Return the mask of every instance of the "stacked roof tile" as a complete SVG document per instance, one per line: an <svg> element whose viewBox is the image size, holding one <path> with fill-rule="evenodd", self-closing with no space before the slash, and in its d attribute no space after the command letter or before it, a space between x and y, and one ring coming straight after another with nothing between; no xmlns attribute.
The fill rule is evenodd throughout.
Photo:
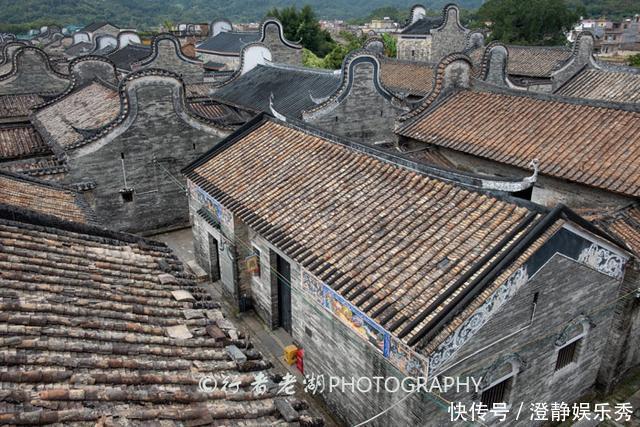
<svg viewBox="0 0 640 427"><path fill-rule="evenodd" d="M594 69L584 69L556 91L557 94L566 96L607 101L615 102L632 103L640 102L640 74L606 71Z"/></svg>
<svg viewBox="0 0 640 427"><path fill-rule="evenodd" d="M245 115L226 105L215 101L195 101L189 103L191 110L200 116L208 119L222 122L228 124L235 124L244 123L247 118Z"/></svg>
<svg viewBox="0 0 640 427"><path fill-rule="evenodd" d="M25 94L23 95L6 95L0 96L0 120L5 119L15 119L28 116L30 114L33 107L43 102L43 98L41 96L34 94Z"/></svg>
<svg viewBox="0 0 640 427"><path fill-rule="evenodd" d="M622 241L635 253L636 257L640 257L640 204L633 203L622 208L608 211L589 212L585 212L585 217L597 224L614 236L619 238Z"/></svg>
<svg viewBox="0 0 640 427"><path fill-rule="evenodd" d="M36 157L5 162L0 162L0 170L32 176L36 176L49 180L61 180L66 172L68 172L68 167L66 163L58 158L54 155L46 155L41 157Z"/></svg>
<svg viewBox="0 0 640 427"><path fill-rule="evenodd" d="M88 223L95 222L95 217L80 194L74 191L53 183L4 172L0 172L0 203L33 211L43 215L53 216L63 220L81 223Z"/></svg>
<svg viewBox="0 0 640 427"><path fill-rule="evenodd" d="M100 83L95 82L74 91L70 94L40 110L34 115L33 122L47 140L54 142L62 147L67 147L83 139L82 130L89 130L102 127L116 118L120 110L120 99L117 91Z"/></svg>
<svg viewBox="0 0 640 427"><path fill-rule="evenodd" d="M417 20L403 29L401 32L402 35L416 36L419 35L429 35L431 30L437 28L442 25L443 21L443 16L434 17L430 17L426 16L422 18Z"/></svg>
<svg viewBox="0 0 640 427"><path fill-rule="evenodd" d="M3 367L0 377L0 423L4 424L177 425L296 425L306 418L300 411L306 405L294 396L278 395L278 379L265 370L271 366L250 344L247 338L226 319L205 291L196 284L168 248L160 243L76 223L56 222L26 211L14 210L0 204L0 362ZM220 384L214 392L202 392L197 385L204 375L214 377ZM266 394L255 394L251 386L258 374L266 374ZM220 387L225 378L238 384L237 390L232 383L225 391Z"/></svg>
<svg viewBox="0 0 640 427"><path fill-rule="evenodd" d="M20 158L31 157L46 154L52 154L49 148L44 142L38 132L30 125L24 125L14 125L0 126L0 162L13 159Z"/></svg>
<svg viewBox="0 0 640 427"><path fill-rule="evenodd" d="M106 21L96 21L91 23L84 27L81 31L92 32L93 32L103 27L109 25L118 28L117 26Z"/></svg>
<svg viewBox="0 0 640 427"><path fill-rule="evenodd" d="M280 113L289 117L300 118L302 111L315 106L335 92L340 84L340 75L330 71L280 65L258 65L258 66L216 91L214 95L217 100L259 111L270 112L270 99L273 94L273 106Z"/></svg>
<svg viewBox="0 0 640 427"><path fill-rule="evenodd" d="M381 58L381 81L386 88L393 92L419 96L423 96L429 93L433 89L434 73L435 67L431 64L412 61L408 61L385 58Z"/></svg>
<svg viewBox="0 0 640 427"><path fill-rule="evenodd" d="M114 51L106 55L116 66L119 70L132 71L131 66L136 62L148 57L151 53L151 48L147 46L130 43L124 47Z"/></svg>
<svg viewBox="0 0 640 427"><path fill-rule="evenodd" d="M569 60L572 54L572 49L561 47L531 46L518 46L510 45L508 48L509 57L508 62L508 74L515 76L538 78L549 78L553 72Z"/></svg>
<svg viewBox="0 0 640 427"><path fill-rule="evenodd" d="M231 210L254 230L341 294L382 326L410 344L417 333L435 316L445 310L453 297L445 294L459 285L462 290L471 282L456 283L465 273L480 274L487 268L483 256L494 260L515 239L530 230L531 220L542 215L536 209L465 189L418 172L419 166L410 169L383 160L384 154L372 156L359 151L355 142L345 143L302 126L264 118L254 122L253 127L184 170L187 177ZM442 304L429 307L431 303L444 295ZM423 317L418 317L428 306L430 311Z"/></svg>
<svg viewBox="0 0 640 427"><path fill-rule="evenodd" d="M219 53L229 55L239 55L243 47L248 44L258 41L260 38L260 32L238 32L230 31L228 32L222 32L205 40L196 46L196 50L211 53Z"/></svg>
<svg viewBox="0 0 640 427"><path fill-rule="evenodd" d="M539 159L541 173L627 195L636 196L640 194L640 113L567 101L552 97L536 96L514 93L493 93L466 90L456 92L401 127L397 132L403 136L500 162L527 169L532 159Z"/></svg>

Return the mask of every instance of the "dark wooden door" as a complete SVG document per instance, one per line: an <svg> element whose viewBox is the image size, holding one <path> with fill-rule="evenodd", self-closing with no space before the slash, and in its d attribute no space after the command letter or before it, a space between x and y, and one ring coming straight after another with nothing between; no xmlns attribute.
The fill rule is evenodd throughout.
<svg viewBox="0 0 640 427"><path fill-rule="evenodd" d="M277 274L278 296L278 309L280 324L287 332L291 333L292 318L291 307L291 285L290 266L288 262L277 254Z"/></svg>

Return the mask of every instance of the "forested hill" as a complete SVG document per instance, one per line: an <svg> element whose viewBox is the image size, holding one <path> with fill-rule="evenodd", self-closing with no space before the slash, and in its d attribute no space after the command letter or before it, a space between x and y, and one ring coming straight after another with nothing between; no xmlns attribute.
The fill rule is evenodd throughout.
<svg viewBox="0 0 640 427"><path fill-rule="evenodd" d="M259 21L269 9L294 5L299 8L308 3L320 19L362 19L370 17L372 11L383 8L390 9L396 8L401 15L408 14L409 8L416 3L422 3L432 10L438 11L446 4L454 1L464 9L477 9L482 5L484 0L312 0L18 0L0 0L0 31L18 31L26 25L33 27L54 23L60 25L82 25L95 21L107 20L124 27L147 29L160 25L165 22L209 22L216 17L226 17L235 21ZM570 7L589 17L605 16L614 18L640 13L640 0L565 0ZM8 24L20 24L19 28Z"/></svg>
<svg viewBox="0 0 640 427"><path fill-rule="evenodd" d="M320 19L347 19L365 17L374 9L386 6L392 6L407 10L418 1L414 0L19 0L0 0L0 24L21 24L39 21L45 17L50 23L82 25L95 20L107 20L128 27L147 28L159 25L166 21L177 22L208 22L217 17L225 17L238 21L256 21L263 17L267 10L275 7L311 5ZM464 8L477 8L482 4L482 0L459 0L459 5ZM425 2L430 8L439 9L452 0L430 0Z"/></svg>

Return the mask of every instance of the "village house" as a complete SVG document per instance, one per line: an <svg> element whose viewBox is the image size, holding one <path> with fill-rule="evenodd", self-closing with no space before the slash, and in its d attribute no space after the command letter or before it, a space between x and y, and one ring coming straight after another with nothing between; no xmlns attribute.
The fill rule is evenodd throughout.
<svg viewBox="0 0 640 427"><path fill-rule="evenodd" d="M626 18L620 21L614 21L604 27L604 33L599 41L599 54L602 56L611 56L618 55L625 56L640 53L640 15L637 14L630 18Z"/></svg>
<svg viewBox="0 0 640 427"><path fill-rule="evenodd" d="M632 67L614 66L598 61L594 56L596 41L592 33L584 32L578 35L574 44L573 54L571 58L564 66L553 73L552 77L554 93L568 97L607 101L615 103L637 103L640 99L640 69Z"/></svg>
<svg viewBox="0 0 640 427"><path fill-rule="evenodd" d="M49 178L58 178L65 169L63 164L57 160L50 149L28 120L33 108L66 90L73 83L70 76L61 74L54 70L47 54L38 48L25 46L22 42L11 41L3 46L4 63L0 63L0 132L0 170L17 172Z"/></svg>
<svg viewBox="0 0 640 427"><path fill-rule="evenodd" d="M552 92L565 96L619 102L635 102L636 97L634 89L638 84L640 70L632 67L616 66L599 61L594 57L596 39L592 32L585 31L575 35L572 48L558 47L541 47L533 46L519 47L493 42L486 47L472 50L466 52L474 65L473 76L484 80L492 49L499 46L507 51L507 62L505 78L500 77L493 83L498 85L505 83L508 88L537 92Z"/></svg>
<svg viewBox="0 0 640 427"><path fill-rule="evenodd" d="M410 150L420 146L435 149L453 163L455 168L493 176L513 176L525 172L533 159L538 163L540 174L530 193L520 195L548 207L563 203L575 209L591 212L594 218L635 202L639 195L635 170L638 159L634 139L640 114L637 104L524 92L511 87L505 72L508 50L502 46L492 46L490 58L483 61L486 68L482 74L484 81L466 78L472 67L467 57L458 55L460 77L456 86L446 90L437 86L428 101L412 112L402 117L396 130L400 146ZM623 353L612 350L606 355L613 360L608 366L618 366L621 370L602 372L601 385L607 388L620 379L628 368L640 362L637 356L631 361L622 361ZM627 336L623 342L633 342L640 332L636 325L640 314L640 305L636 301L616 322L626 330L614 332ZM638 289L640 284L634 263L625 278L625 288ZM631 248L640 234L640 228L636 227L635 234L626 233L618 237Z"/></svg>
<svg viewBox="0 0 640 427"><path fill-rule="evenodd" d="M634 164L637 156L630 150L629 139L634 133L634 124L640 114L635 104L573 98L556 95L527 92L511 88L505 80L504 65L508 50L500 46L493 46L491 58L485 62L484 80L471 79L471 63L465 55L452 55L458 66L458 76L448 78L444 74L442 84L438 84L422 105L400 118L396 131L401 147L434 146L461 169L497 176L515 176L529 170L531 160L538 159L541 172L531 196L532 201L548 206L563 203L575 208L609 207L629 202L638 196L634 182L635 176L624 172L613 163L600 162L596 159L615 157L619 163ZM519 143L505 144L503 139L506 134ZM471 114L482 106L486 114ZM580 122L580 132L574 131ZM583 153L578 158L571 153ZM455 84L449 84L447 80L455 80Z"/></svg>
<svg viewBox="0 0 640 427"><path fill-rule="evenodd" d="M302 46L285 38L282 24L276 18L267 18L261 24L258 32L244 32L234 31L231 22L223 19L212 22L209 37L196 45L196 51L198 58L211 67L218 63L218 69L225 70L235 70L241 67L241 50L247 45L258 42L264 44L272 53L271 60L275 62L296 65L302 65Z"/></svg>
<svg viewBox="0 0 640 427"><path fill-rule="evenodd" d="M53 96L41 96L33 94L21 95L12 95L1 97L4 108L0 108L0 169L35 176L49 180L62 181L68 171L68 166L64 160L57 157L31 122L32 109L36 107L42 108L77 90L91 91L91 102L95 103L96 107L92 108L93 114L98 114L102 94L107 93L94 90L97 86L110 91L114 94L117 81L114 65L104 58L86 56L72 62L70 66L71 70L69 86L63 92ZM73 120L80 122L78 118L74 116ZM85 103L88 108L95 106ZM77 96L74 101L81 102Z"/></svg>
<svg viewBox="0 0 640 427"><path fill-rule="evenodd" d="M437 63L449 54L462 51L469 48L481 46L484 42L484 38L481 32L473 32L462 25L459 18L460 12L458 7L451 3L443 9L442 16L438 17L427 16L427 9L421 5L412 6L407 26L398 32L397 45L397 59Z"/></svg>
<svg viewBox="0 0 640 427"><path fill-rule="evenodd" d="M6 72L0 76L0 96L13 95L31 95L48 96L55 95L65 90L70 84L70 79L68 75L61 73L54 69L47 54L39 48L31 46L21 46L12 52L10 57L5 57ZM7 55L7 45L4 49L4 54ZM7 66L11 64L10 68Z"/></svg>
<svg viewBox="0 0 640 427"><path fill-rule="evenodd" d="M0 423L14 425L82 424L103 425L151 425L174 426L217 424L321 426L323 421L307 412L308 405L294 389L286 391L284 377L271 370L272 364L254 348L247 335L224 316L220 307L164 244L133 235L115 232L94 225L92 214L80 194L64 187L24 177L0 173L0 341L1 382ZM203 391L198 385L204 376L221 383L210 391ZM263 393L256 392L256 384L263 384ZM221 387L225 378L229 388Z"/></svg>
<svg viewBox="0 0 640 427"><path fill-rule="evenodd" d="M98 21L88 24L79 31L87 34L90 40L94 39L97 35L106 34L118 37L117 36L121 31L119 27L109 22L103 21Z"/></svg>
<svg viewBox="0 0 640 427"><path fill-rule="evenodd" d="M250 53L248 44L244 49L242 64L249 64L218 85L210 85L210 97L219 102L229 105L259 112L267 112L281 117L302 120L330 132L374 145L392 143L395 138L392 131L395 120L399 115L409 110L413 104L428 94L433 84L433 67L428 64L387 58L378 52L369 48L351 52L344 60L341 70L333 71L275 63L269 60L253 61L245 59ZM265 51L264 56L269 57L270 53Z"/></svg>
<svg viewBox="0 0 640 427"><path fill-rule="evenodd" d="M180 75L185 84L198 83L204 82L204 70L202 62L188 57L184 54L179 40L174 36L170 34L161 34L156 36L152 39L151 46L151 50L148 56L131 64L130 67L132 71L153 68L161 69L170 71Z"/></svg>
<svg viewBox="0 0 640 427"><path fill-rule="evenodd" d="M560 204L551 210L517 198L501 197L456 182L431 176L424 166L374 148L322 132L301 123L261 116L183 170L188 180L195 253L199 263L235 303L250 304L270 328L283 327L304 350L304 372L336 377L393 377L445 375L482 378L479 391L443 393L442 400L430 393L399 393L326 390L321 395L345 424L357 424L385 411L371 425L444 425L450 420L444 401L493 403L575 401L594 386L607 343L613 310L629 256L615 240ZM516 422L512 413L508 419L509 425L531 425L529 419Z"/></svg>
<svg viewBox="0 0 640 427"><path fill-rule="evenodd" d="M188 221L184 181L179 174L179 169L211 148L236 127L235 123L227 123L226 109L218 110L219 117L212 110L207 117L190 108L184 83L176 73L158 70L141 70L129 75L122 82L117 83L113 64L101 57L82 57L74 62L75 73L82 73L82 69L92 69L94 77L76 78L74 88L38 109L31 117L31 122L58 160L62 161L67 171L61 180L84 191L101 222L113 229L140 232L146 232L185 225Z"/></svg>

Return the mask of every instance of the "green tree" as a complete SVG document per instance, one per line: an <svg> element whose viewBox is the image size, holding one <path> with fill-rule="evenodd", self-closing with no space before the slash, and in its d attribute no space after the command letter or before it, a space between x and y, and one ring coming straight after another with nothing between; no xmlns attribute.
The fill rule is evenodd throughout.
<svg viewBox="0 0 640 427"><path fill-rule="evenodd" d="M173 29L174 25L169 19L163 21L162 26L164 30L164 31L169 32Z"/></svg>
<svg viewBox="0 0 640 427"><path fill-rule="evenodd" d="M396 58L397 54L397 46L396 39L392 36L389 34L384 33L386 34L382 34L382 37L384 45L385 55L388 57L392 58Z"/></svg>
<svg viewBox="0 0 640 427"><path fill-rule="evenodd" d="M282 22L286 38L293 41L300 41L304 47L308 49L318 56L325 56L335 48L336 44L327 30L321 30L319 23L311 6L307 5L298 11L295 6L286 7L281 9L275 8L268 11L267 16L274 17Z"/></svg>
<svg viewBox="0 0 640 427"><path fill-rule="evenodd" d="M478 13L479 18L490 23L491 39L507 43L549 45L566 43L565 35L573 26L579 18L576 12L570 8L564 0L487 0L482 6Z"/></svg>
<svg viewBox="0 0 640 427"><path fill-rule="evenodd" d="M640 54L634 54L636 55L629 56L628 59L628 64L631 66L640 68Z"/></svg>

